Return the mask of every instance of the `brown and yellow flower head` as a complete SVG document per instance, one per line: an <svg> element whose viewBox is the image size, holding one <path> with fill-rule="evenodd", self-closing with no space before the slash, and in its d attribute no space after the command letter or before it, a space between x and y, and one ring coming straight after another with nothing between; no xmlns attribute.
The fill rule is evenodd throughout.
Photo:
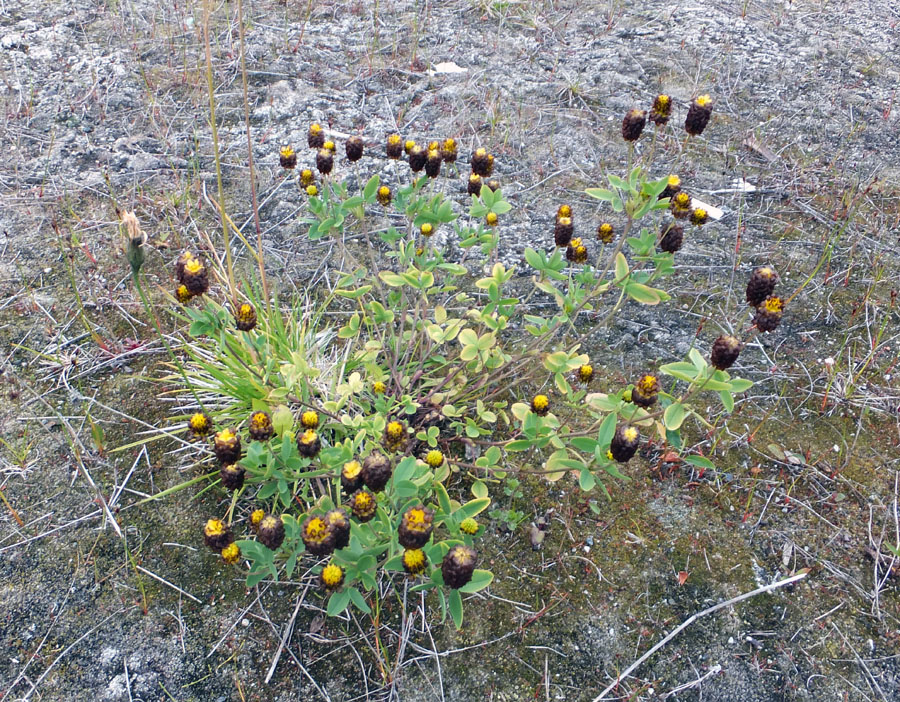
<svg viewBox="0 0 900 702"><path fill-rule="evenodd" d="M352 495L350 499L350 505L353 516L361 523L365 523L371 520L375 515L377 508L377 503L374 495L367 490L361 489Z"/></svg>
<svg viewBox="0 0 900 702"><path fill-rule="evenodd" d="M438 149L430 149L427 153L426 157L425 170L427 176L431 178L436 178L440 173L442 161L441 151Z"/></svg>
<svg viewBox="0 0 900 702"><path fill-rule="evenodd" d="M251 439L255 441L267 441L274 435L274 429L271 417L266 411L254 411L250 416L248 423L248 433Z"/></svg>
<svg viewBox="0 0 900 702"><path fill-rule="evenodd" d="M226 563L233 566L239 562L241 555L240 549L237 544L233 542L221 550L221 556Z"/></svg>
<svg viewBox="0 0 900 702"><path fill-rule="evenodd" d="M285 536L285 529L282 517L274 515L268 514L260 521L257 531L257 537L259 542L274 552L280 547L284 540Z"/></svg>
<svg viewBox="0 0 900 702"><path fill-rule="evenodd" d="M386 154L389 159L397 160L403 155L403 142L401 136L395 133L388 136L386 144Z"/></svg>
<svg viewBox="0 0 900 702"><path fill-rule="evenodd" d="M318 454L321 449L321 442L317 433L313 429L309 429L298 435L296 440L299 454L306 458L313 458Z"/></svg>
<svg viewBox="0 0 900 702"><path fill-rule="evenodd" d="M433 511L421 505L408 509L403 515L398 530L398 541L405 548L420 548L426 544L433 532Z"/></svg>
<svg viewBox="0 0 900 702"><path fill-rule="evenodd" d="M759 331L764 332L770 332L775 330L779 325L783 317L784 301L781 297L771 296L758 306L753 321Z"/></svg>
<svg viewBox="0 0 900 702"><path fill-rule="evenodd" d="M667 177L667 183L665 188L658 197L658 199L671 198L681 189L681 179L676 175L673 174Z"/></svg>
<svg viewBox="0 0 900 702"><path fill-rule="evenodd" d="M611 224L605 221L598 226L597 231L598 238L602 243L607 244L612 243L614 236L614 230Z"/></svg>
<svg viewBox="0 0 900 702"><path fill-rule="evenodd" d="M488 188L493 192L500 190L501 186L499 179L491 178L487 183Z"/></svg>
<svg viewBox="0 0 900 702"><path fill-rule="evenodd" d="M235 463L239 461L241 456L241 440L233 428L225 428L216 434L214 440L214 452L220 464L224 464Z"/></svg>
<svg viewBox="0 0 900 702"><path fill-rule="evenodd" d="M396 452L401 451L405 448L407 440L407 433L405 425L398 421L394 420L387 424L384 434L383 446L390 452Z"/></svg>
<svg viewBox="0 0 900 702"><path fill-rule="evenodd" d="M299 180L301 186L305 189L312 185L314 185L315 181L315 177L313 171L307 168L300 171Z"/></svg>
<svg viewBox="0 0 900 702"><path fill-rule="evenodd" d="M624 116L622 123L622 135L624 140L628 142L634 142L639 138L646 124L646 112L638 109L633 109Z"/></svg>
<svg viewBox="0 0 900 702"><path fill-rule="evenodd" d="M659 382L656 376L649 374L644 374L635 384L631 394L632 402L640 407L647 408L651 406L657 402L660 388Z"/></svg>
<svg viewBox="0 0 900 702"><path fill-rule="evenodd" d="M301 426L305 429L311 429L316 430L319 426L319 416L317 412L313 410L306 410L301 414L300 421Z"/></svg>
<svg viewBox="0 0 900 702"><path fill-rule="evenodd" d="M477 552L467 545L458 545L451 548L443 560L441 566L444 584L451 589L457 589L464 586L471 580L477 561Z"/></svg>
<svg viewBox="0 0 900 702"><path fill-rule="evenodd" d="M306 189L306 193L310 198L318 196L318 187L314 184L310 184Z"/></svg>
<svg viewBox="0 0 900 702"><path fill-rule="evenodd" d="M485 222L487 226L491 227L495 227L498 222L498 217L497 213L493 212L488 212L485 217Z"/></svg>
<svg viewBox="0 0 900 702"><path fill-rule="evenodd" d="M338 565L332 562L325 566L320 573L320 583L323 588L330 591L339 588L344 581L345 573L343 569Z"/></svg>
<svg viewBox="0 0 900 702"><path fill-rule="evenodd" d="M391 461L385 456L379 453L373 453L364 459L361 472L361 479L364 485L374 492L378 492L384 489L392 474L392 468Z"/></svg>
<svg viewBox="0 0 900 702"><path fill-rule="evenodd" d="M550 407L550 402L548 397L542 393L534 396L531 402L531 408L534 413L540 416L544 416L548 414Z"/></svg>
<svg viewBox="0 0 900 702"><path fill-rule="evenodd" d="M584 384L590 383L593 379L595 374L593 366L589 364L582 364L576 371L576 377L578 381Z"/></svg>
<svg viewBox="0 0 900 702"><path fill-rule="evenodd" d="M410 153L416 145L415 141L411 139L407 139L404 143L404 150L407 155L411 154Z"/></svg>
<svg viewBox="0 0 900 702"><path fill-rule="evenodd" d="M418 145L414 145L408 155L410 169L414 172L420 172L425 166L427 158L427 153L423 146Z"/></svg>
<svg viewBox="0 0 900 702"><path fill-rule="evenodd" d="M188 422L188 427L193 437L198 438L206 437L209 433L212 427L212 423L208 415L202 412L197 412L191 416Z"/></svg>
<svg viewBox="0 0 900 702"><path fill-rule="evenodd" d="M681 219L688 217L692 208L692 199L689 193L683 191L679 191L670 199L670 210L674 217Z"/></svg>
<svg viewBox="0 0 900 702"><path fill-rule="evenodd" d="M707 125L711 116L712 110L712 101L709 95L701 95L691 103L684 125L686 131L693 136L698 136L703 132Z"/></svg>
<svg viewBox="0 0 900 702"><path fill-rule="evenodd" d="M297 163L297 155L291 145L286 145L281 147L279 154L280 165L284 168L290 170L295 168Z"/></svg>
<svg viewBox="0 0 900 702"><path fill-rule="evenodd" d="M566 216L557 218L554 228L554 242L557 247L565 247L570 244L574 231L574 227L571 218Z"/></svg>
<svg viewBox="0 0 900 702"><path fill-rule="evenodd" d="M376 199L382 206L386 207L391 204L392 198L392 193L390 188L386 185L381 185L378 189L376 193Z"/></svg>
<svg viewBox="0 0 900 702"><path fill-rule="evenodd" d="M250 518L250 523L251 527L254 531L258 531L259 526L262 521L266 515L265 511L258 508L251 513Z"/></svg>
<svg viewBox="0 0 900 702"><path fill-rule="evenodd" d="M566 257L568 261L578 264L583 264L587 262L588 258L588 252L586 247L583 243L581 239L576 237L572 239L566 251Z"/></svg>
<svg viewBox="0 0 900 702"><path fill-rule="evenodd" d="M406 549L402 556L402 564L405 571L409 574L414 576L422 574L427 566L427 557L423 550L419 549Z"/></svg>
<svg viewBox="0 0 900 702"><path fill-rule="evenodd" d="M221 483L227 490L234 491L239 490L244 484L246 470L240 464L234 463L232 464L225 464L221 466L219 472Z"/></svg>
<svg viewBox="0 0 900 702"><path fill-rule="evenodd" d="M424 461L427 465L433 469L439 468L444 462L444 455L439 449L432 449L425 454Z"/></svg>
<svg viewBox="0 0 900 702"><path fill-rule="evenodd" d="M746 289L746 299L749 304L754 307L758 306L772 294L776 286L779 281L779 277L775 270L769 266L763 266L755 268L748 281Z"/></svg>
<svg viewBox="0 0 900 702"><path fill-rule="evenodd" d="M186 264L197 257L190 251L184 251L175 262L175 275L177 280L182 284L184 283L185 268Z"/></svg>
<svg viewBox="0 0 900 702"><path fill-rule="evenodd" d="M325 143L325 135L322 128L319 124L315 123L310 125L307 136L307 142L309 148L319 149L323 147Z"/></svg>
<svg viewBox="0 0 900 702"><path fill-rule="evenodd" d="M191 294L194 296L206 293L209 288L209 282L207 270L203 264L199 259L193 258L185 263L183 271L182 282Z"/></svg>
<svg viewBox="0 0 900 702"><path fill-rule="evenodd" d="M257 312L252 304L245 302L239 305L235 311L234 315L236 328L241 331L245 332L253 330L257 323Z"/></svg>
<svg viewBox="0 0 900 702"><path fill-rule="evenodd" d="M472 195L479 196L483 185L482 177L476 173L472 173L469 177L467 187L467 194Z"/></svg>
<svg viewBox="0 0 900 702"><path fill-rule="evenodd" d="M234 541L234 536L230 528L221 519L213 518L207 521L204 528L204 541L207 546L214 551L219 552Z"/></svg>
<svg viewBox="0 0 900 702"><path fill-rule="evenodd" d="M664 126L668 121L671 115L672 109L672 101L669 95L663 94L658 94L654 100L649 115L649 119L654 122L657 126Z"/></svg>
<svg viewBox="0 0 900 702"><path fill-rule="evenodd" d="M684 228L674 220L663 224L662 233L659 244L660 250L673 254L680 250L683 244L684 234Z"/></svg>
<svg viewBox="0 0 900 702"><path fill-rule="evenodd" d="M635 427L624 424L619 424L610 445L610 453L612 458L618 462L625 463L629 461L634 455L638 447L640 436L639 431Z"/></svg>
<svg viewBox="0 0 900 702"><path fill-rule="evenodd" d="M556 220L558 221L562 218L572 218L572 210L571 206L567 204L559 205L556 215Z"/></svg>
<svg viewBox="0 0 900 702"><path fill-rule="evenodd" d="M381 395L385 394L387 389L386 384L382 381L375 381L372 387L373 393L377 395Z"/></svg>
<svg viewBox="0 0 900 702"><path fill-rule="evenodd" d="M362 484L362 464L356 459L344 463L341 472L341 483L342 487L347 494L350 494L357 490Z"/></svg>
<svg viewBox="0 0 900 702"><path fill-rule="evenodd" d="M471 517L466 517L460 524L460 530L464 533L468 535L472 536L476 535L479 529L479 524L475 519Z"/></svg>
<svg viewBox="0 0 900 702"><path fill-rule="evenodd" d="M354 136L349 138L345 145L346 158L351 162L359 161L362 157L364 152L364 143L362 138L358 136Z"/></svg>
<svg viewBox="0 0 900 702"><path fill-rule="evenodd" d="M429 142L428 142L427 146L426 151L431 151L435 150L440 151L441 145L439 141L434 140Z"/></svg>
<svg viewBox="0 0 900 702"><path fill-rule="evenodd" d="M434 233L434 228L433 224L428 222L424 222L420 227L420 232L423 236L427 238L431 237Z"/></svg>
<svg viewBox="0 0 900 702"><path fill-rule="evenodd" d="M709 218L707 210L703 208L698 207L691 210L689 217L689 221L696 226L701 226L707 222Z"/></svg>
<svg viewBox="0 0 900 702"><path fill-rule="evenodd" d="M183 284L179 284L175 291L175 296L178 302L183 305L188 304L193 297L193 294L188 290L187 286Z"/></svg>
<svg viewBox="0 0 900 702"><path fill-rule="evenodd" d="M742 349L742 344L738 339L730 335L720 335L714 342L711 349L711 365L718 370L725 370L731 367L737 359Z"/></svg>
<svg viewBox="0 0 900 702"><path fill-rule="evenodd" d="M441 156L446 163L453 163L457 160L458 154L457 144L454 138L446 138L441 145Z"/></svg>
<svg viewBox="0 0 900 702"><path fill-rule="evenodd" d="M330 151L333 156L336 152L336 146L335 142L331 140L326 140L322 148Z"/></svg>
<svg viewBox="0 0 900 702"><path fill-rule="evenodd" d="M301 536L307 551L314 555L319 557L328 555L334 551L336 538L334 531L328 523L321 516L309 516L303 523L301 527Z"/></svg>
<svg viewBox="0 0 900 702"><path fill-rule="evenodd" d="M340 549L346 547L349 543L351 527L348 514L345 510L338 508L327 512L324 519L333 531L335 535L335 549Z"/></svg>
<svg viewBox="0 0 900 702"><path fill-rule="evenodd" d="M473 153L471 159L471 169L473 173L483 177L489 177L492 172L493 159L485 148L478 148Z"/></svg>
<svg viewBox="0 0 900 702"><path fill-rule="evenodd" d="M333 153L329 150L324 148L318 150L316 157L316 167L319 172L324 175L328 175L332 171L334 163Z"/></svg>

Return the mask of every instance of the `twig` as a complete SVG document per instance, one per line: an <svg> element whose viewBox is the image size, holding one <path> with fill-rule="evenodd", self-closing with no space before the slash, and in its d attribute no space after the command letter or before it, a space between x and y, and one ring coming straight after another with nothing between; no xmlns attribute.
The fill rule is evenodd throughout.
<svg viewBox="0 0 900 702"><path fill-rule="evenodd" d="M269 684L279 661L283 650L292 632L294 623L298 614L299 610L309 587L307 586L298 598L295 608L292 615L283 632L278 648L267 673L264 683Z"/></svg>
<svg viewBox="0 0 900 702"><path fill-rule="evenodd" d="M618 676L616 680L600 693L592 702L601 702L619 683L623 679L629 675L661 648L695 621L701 618L726 607L733 605L762 593L766 593L801 580L809 574L810 570L807 568L790 577L762 587L713 606L691 616L675 629L667 635Z"/></svg>
<svg viewBox="0 0 900 702"><path fill-rule="evenodd" d="M200 604L204 604L201 600L187 592L181 588L166 580L160 576L139 565L135 564L136 568L147 575L177 591L183 595Z"/></svg>

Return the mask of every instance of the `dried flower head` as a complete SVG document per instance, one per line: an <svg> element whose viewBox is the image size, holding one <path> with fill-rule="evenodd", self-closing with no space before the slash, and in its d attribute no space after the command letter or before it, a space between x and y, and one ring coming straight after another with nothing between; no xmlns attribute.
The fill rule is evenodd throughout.
<svg viewBox="0 0 900 702"><path fill-rule="evenodd" d="M424 572L427 566L427 555L420 549L406 549L402 556L402 562L404 570L411 575L419 575Z"/></svg>
<svg viewBox="0 0 900 702"><path fill-rule="evenodd" d="M257 537L259 542L271 550L276 551L284 541L285 533L284 523L280 516L268 514L261 520L257 529Z"/></svg>
<svg viewBox="0 0 900 702"><path fill-rule="evenodd" d="M233 428L227 428L220 431L215 435L214 442L214 452L220 464L224 464L235 463L239 461L241 456L241 440Z"/></svg>
<svg viewBox="0 0 900 702"><path fill-rule="evenodd" d="M233 542L221 550L221 556L226 563L233 566L239 562L241 555L240 549L237 544Z"/></svg>
<svg viewBox="0 0 900 702"><path fill-rule="evenodd" d="M681 189L681 179L675 174L668 176L667 183L665 188L658 197L658 199L671 198Z"/></svg>
<svg viewBox="0 0 900 702"><path fill-rule="evenodd" d="M238 330L246 332L253 330L257 323L257 312L252 304L245 302L238 306L234 313L235 325Z"/></svg>
<svg viewBox="0 0 900 702"><path fill-rule="evenodd" d="M420 505L409 509L403 514L398 530L398 538L400 545L406 548L420 548L427 543L433 531L433 510Z"/></svg>
<svg viewBox="0 0 900 702"><path fill-rule="evenodd" d="M392 474L392 466L390 460L384 455L377 453L373 453L364 459L361 474L361 478L364 485L374 492L378 492L384 489Z"/></svg>
<svg viewBox="0 0 900 702"><path fill-rule="evenodd" d="M681 249L683 241L684 228L674 220L663 225L663 232L659 244L660 250L670 253L674 253Z"/></svg>
<svg viewBox="0 0 900 702"><path fill-rule="evenodd" d="M482 147L475 150L472 155L471 160L471 169L473 173L483 177L488 177L492 174L493 159L486 149Z"/></svg>
<svg viewBox="0 0 900 702"><path fill-rule="evenodd" d="M351 510L354 517L363 524L369 521L374 517L377 509L377 503L374 495L367 490L363 489L358 491L351 496Z"/></svg>
<svg viewBox="0 0 900 702"><path fill-rule="evenodd" d="M622 463L628 462L636 452L639 442L640 436L637 428L624 424L620 424L617 428L610 445L610 454L613 459Z"/></svg>
<svg viewBox="0 0 900 702"><path fill-rule="evenodd" d="M737 359L742 349L742 345L738 339L730 335L721 335L714 342L711 349L711 365L718 370L725 370L731 367Z"/></svg>
<svg viewBox="0 0 900 702"><path fill-rule="evenodd" d="M579 367L576 372L576 376L578 381L584 384L588 384L593 380L595 373L593 366L589 364L584 364Z"/></svg>
<svg viewBox="0 0 900 702"><path fill-rule="evenodd" d="M436 178L440 173L442 161L441 151L438 149L430 149L427 153L426 157L425 168L426 175L431 178Z"/></svg>
<svg viewBox="0 0 900 702"><path fill-rule="evenodd" d="M321 449L321 442L317 433L313 429L309 429L297 436L297 446L299 454L306 458L313 458L318 454Z"/></svg>
<svg viewBox="0 0 900 702"><path fill-rule="evenodd" d="M316 157L316 167L319 172L324 175L328 175L332 171L334 163L334 159L332 151L322 148L318 150Z"/></svg>
<svg viewBox="0 0 900 702"><path fill-rule="evenodd" d="M248 433L251 439L257 441L267 441L274 435L274 429L271 417L266 411L254 411L250 416L248 423Z"/></svg>
<svg viewBox="0 0 900 702"><path fill-rule="evenodd" d="M414 145L409 152L409 165L411 170L417 173L421 171L425 166L427 158L427 152L421 145Z"/></svg>
<svg viewBox="0 0 900 702"><path fill-rule="evenodd" d="M693 136L697 136L701 134L706 127L711 116L712 108L712 102L709 95L701 95L691 103L684 125L686 131Z"/></svg>
<svg viewBox="0 0 900 702"><path fill-rule="evenodd" d="M391 203L392 199L392 193L390 188L386 185L381 185L378 189L376 193L376 199L382 206L387 207Z"/></svg>
<svg viewBox="0 0 900 702"><path fill-rule="evenodd" d="M331 140L326 140L322 148L329 151L334 155L336 152L336 146L335 142Z"/></svg>
<svg viewBox="0 0 900 702"><path fill-rule="evenodd" d="M351 527L348 514L345 510L338 508L327 512L324 519L335 534L335 549L340 549L346 547L349 543Z"/></svg>
<svg viewBox="0 0 900 702"><path fill-rule="evenodd" d="M142 230L139 222L134 212L124 211L121 216L121 220L126 232L126 257L131 267L133 274L137 275L144 261L144 246L147 240L147 236Z"/></svg>
<svg viewBox="0 0 900 702"><path fill-rule="evenodd" d="M345 145L346 158L351 162L356 162L362 158L364 151L364 143L362 138L358 136L354 136L349 138Z"/></svg>
<svg viewBox="0 0 900 702"><path fill-rule="evenodd" d="M658 94L654 100L649 115L649 119L654 122L657 126L664 126L668 121L671 115L672 107L672 101L669 95L663 94Z"/></svg>
<svg viewBox="0 0 900 702"><path fill-rule="evenodd" d="M316 516L309 516L303 523L301 527L301 536L307 551L314 555L319 557L328 555L334 551L335 545L335 535L331 527L322 517Z"/></svg>
<svg viewBox="0 0 900 702"><path fill-rule="evenodd" d="M386 153L388 158L395 160L399 159L403 153L403 142L401 136L395 133L388 136L386 144Z"/></svg>
<svg viewBox="0 0 900 702"><path fill-rule="evenodd" d="M572 218L572 210L571 206L567 204L559 205L556 215L556 219L557 221L562 218Z"/></svg>
<svg viewBox="0 0 900 702"><path fill-rule="evenodd" d="M477 553L470 547L463 544L452 547L443 560L441 566L444 584L451 589L457 589L464 586L471 580L477 561Z"/></svg>
<svg viewBox="0 0 900 702"><path fill-rule="evenodd" d="M192 258L183 265L183 274L181 282L184 284L193 296L201 295L207 292L209 288L209 283L207 270L201 261L196 258Z"/></svg>
<svg viewBox="0 0 900 702"><path fill-rule="evenodd" d="M175 291L175 296L177 301L183 305L188 304L193 297L192 293L188 290L187 286L183 284L179 284Z"/></svg>
<svg viewBox="0 0 900 702"><path fill-rule="evenodd" d="M588 258L588 252L586 247L583 243L581 239L576 237L572 239L566 251L566 257L568 261L578 264L583 264L587 262Z"/></svg>
<svg viewBox="0 0 900 702"><path fill-rule="evenodd" d="M350 494L359 488L362 484L362 479L361 474L362 468L362 464L358 461L354 459L345 463L342 468L341 473L341 484L346 493Z"/></svg>
<svg viewBox="0 0 900 702"><path fill-rule="evenodd" d="M746 300L752 306L758 306L768 297L772 294L779 280L779 276L773 268L769 266L764 266L755 268L748 281L746 291Z"/></svg>
<svg viewBox="0 0 900 702"><path fill-rule="evenodd" d="M696 226L701 226L707 222L709 218L707 210L703 208L698 207L691 210L689 217L689 221Z"/></svg>
<svg viewBox="0 0 900 702"><path fill-rule="evenodd" d="M409 139L404 142L404 149L407 155L411 152L416 145L416 141Z"/></svg>
<svg viewBox="0 0 900 702"><path fill-rule="evenodd" d="M531 408L534 413L540 416L545 416L549 411L550 404L549 399L545 394L539 394L534 396L531 402Z"/></svg>
<svg viewBox="0 0 900 702"><path fill-rule="evenodd" d="M453 163L457 160L458 152L456 141L452 138L447 138L441 145L441 156L446 163Z"/></svg>
<svg viewBox="0 0 900 702"><path fill-rule="evenodd" d="M308 131L307 140L309 148L321 149L325 143L325 136L322 128L319 124L315 123L310 125Z"/></svg>
<svg viewBox="0 0 900 702"><path fill-rule="evenodd" d="M635 384L631 394L632 402L640 407L647 408L651 406L657 402L660 388L659 382L656 376L650 374L646 374L639 379Z"/></svg>
<svg viewBox="0 0 900 702"><path fill-rule="evenodd" d="M236 463L234 464L226 464L221 466L219 473L222 486L228 490L233 491L238 490L243 487L246 471L244 467Z"/></svg>
<svg viewBox="0 0 900 702"><path fill-rule="evenodd" d="M307 168L300 171L299 180L301 186L305 189L314 184L315 180L314 174L312 170Z"/></svg>
<svg viewBox="0 0 900 702"><path fill-rule="evenodd" d="M191 433L194 438L202 438L208 435L212 427L212 423L208 415L202 412L197 412L191 416L188 422L188 427Z"/></svg>
<svg viewBox="0 0 900 702"><path fill-rule="evenodd" d="M628 142L634 142L639 138L646 124L646 112L638 109L633 109L624 116L622 123L622 135L624 140Z"/></svg>
<svg viewBox="0 0 900 702"><path fill-rule="evenodd" d="M175 275L178 282L184 284L184 268L188 262L195 259L197 257L190 251L184 251L175 262Z"/></svg>
<svg viewBox="0 0 900 702"><path fill-rule="evenodd" d="M480 194L483 183L481 176L473 172L469 177L467 187L467 194L472 195L479 196Z"/></svg>
<svg viewBox="0 0 900 702"><path fill-rule="evenodd" d="M264 518L266 514L264 510L258 508L251 513L250 518L250 524L254 531L257 531L260 524Z"/></svg>
<svg viewBox="0 0 900 702"><path fill-rule="evenodd" d="M221 519L213 518L207 521L204 528L204 541L207 546L214 551L219 552L234 541L234 536L230 528Z"/></svg>
<svg viewBox="0 0 900 702"><path fill-rule="evenodd" d="M295 168L297 163L297 155L291 145L286 145L281 147L279 154L280 165L284 168L290 170Z"/></svg>
<svg viewBox="0 0 900 702"><path fill-rule="evenodd" d="M675 218L682 219L688 217L691 211L692 199L690 194L684 191L679 191L670 199L670 210Z"/></svg>
<svg viewBox="0 0 900 702"><path fill-rule="evenodd" d="M554 228L554 239L556 247L565 247L569 245L572 239L574 231L574 227L570 217L565 216L557 218Z"/></svg>
<svg viewBox="0 0 900 702"><path fill-rule="evenodd" d="M769 296L762 304L758 306L753 321L759 331L764 332L770 332L775 330L779 325L783 317L784 301L782 298L775 296Z"/></svg>

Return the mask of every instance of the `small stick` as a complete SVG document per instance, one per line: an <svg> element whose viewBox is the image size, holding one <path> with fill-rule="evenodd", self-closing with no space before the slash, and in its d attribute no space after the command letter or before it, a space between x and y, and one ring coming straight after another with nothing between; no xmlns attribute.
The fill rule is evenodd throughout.
<svg viewBox="0 0 900 702"><path fill-rule="evenodd" d="M279 646L274 657L266 676L264 683L269 684L279 661L283 650L292 632L295 621L302 603L304 600L308 586L299 597L292 615L284 631L280 641Z"/></svg>
<svg viewBox="0 0 900 702"><path fill-rule="evenodd" d="M199 604L204 604L201 600L187 592L181 588L166 580L160 576L139 565L135 564L135 567L140 571L175 590Z"/></svg>
<svg viewBox="0 0 900 702"><path fill-rule="evenodd" d="M600 693L592 702L601 702L619 683L623 679L629 675L667 643L674 638L696 620L724 608L763 593L771 591L798 581L806 577L811 570L807 568L790 577L762 587L713 606L691 616L661 640L618 676L616 680Z"/></svg>

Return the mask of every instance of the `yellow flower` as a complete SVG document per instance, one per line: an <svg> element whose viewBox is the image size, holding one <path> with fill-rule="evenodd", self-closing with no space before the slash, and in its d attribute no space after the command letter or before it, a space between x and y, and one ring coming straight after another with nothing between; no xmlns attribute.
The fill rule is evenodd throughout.
<svg viewBox="0 0 900 702"><path fill-rule="evenodd" d="M316 411L310 410L302 412L300 420L302 426L307 429L316 429L319 425L319 417Z"/></svg>
<svg viewBox="0 0 900 702"><path fill-rule="evenodd" d="M441 466L444 461L444 457L441 451L433 449L426 454L425 459L426 464L435 469Z"/></svg>
<svg viewBox="0 0 900 702"><path fill-rule="evenodd" d="M330 563L321 571L321 583L328 589L335 589L344 581L344 571L338 564Z"/></svg>
<svg viewBox="0 0 900 702"><path fill-rule="evenodd" d="M477 521L473 518L469 517L460 522L460 530L464 533L471 535L475 535L479 528Z"/></svg>
<svg viewBox="0 0 900 702"><path fill-rule="evenodd" d="M240 559L241 553L237 543L233 542L220 551L225 562L231 565L237 564Z"/></svg>
<svg viewBox="0 0 900 702"><path fill-rule="evenodd" d="M532 399L531 406L532 410L537 414L541 416L546 415L549 411L549 399L546 395L538 394Z"/></svg>

